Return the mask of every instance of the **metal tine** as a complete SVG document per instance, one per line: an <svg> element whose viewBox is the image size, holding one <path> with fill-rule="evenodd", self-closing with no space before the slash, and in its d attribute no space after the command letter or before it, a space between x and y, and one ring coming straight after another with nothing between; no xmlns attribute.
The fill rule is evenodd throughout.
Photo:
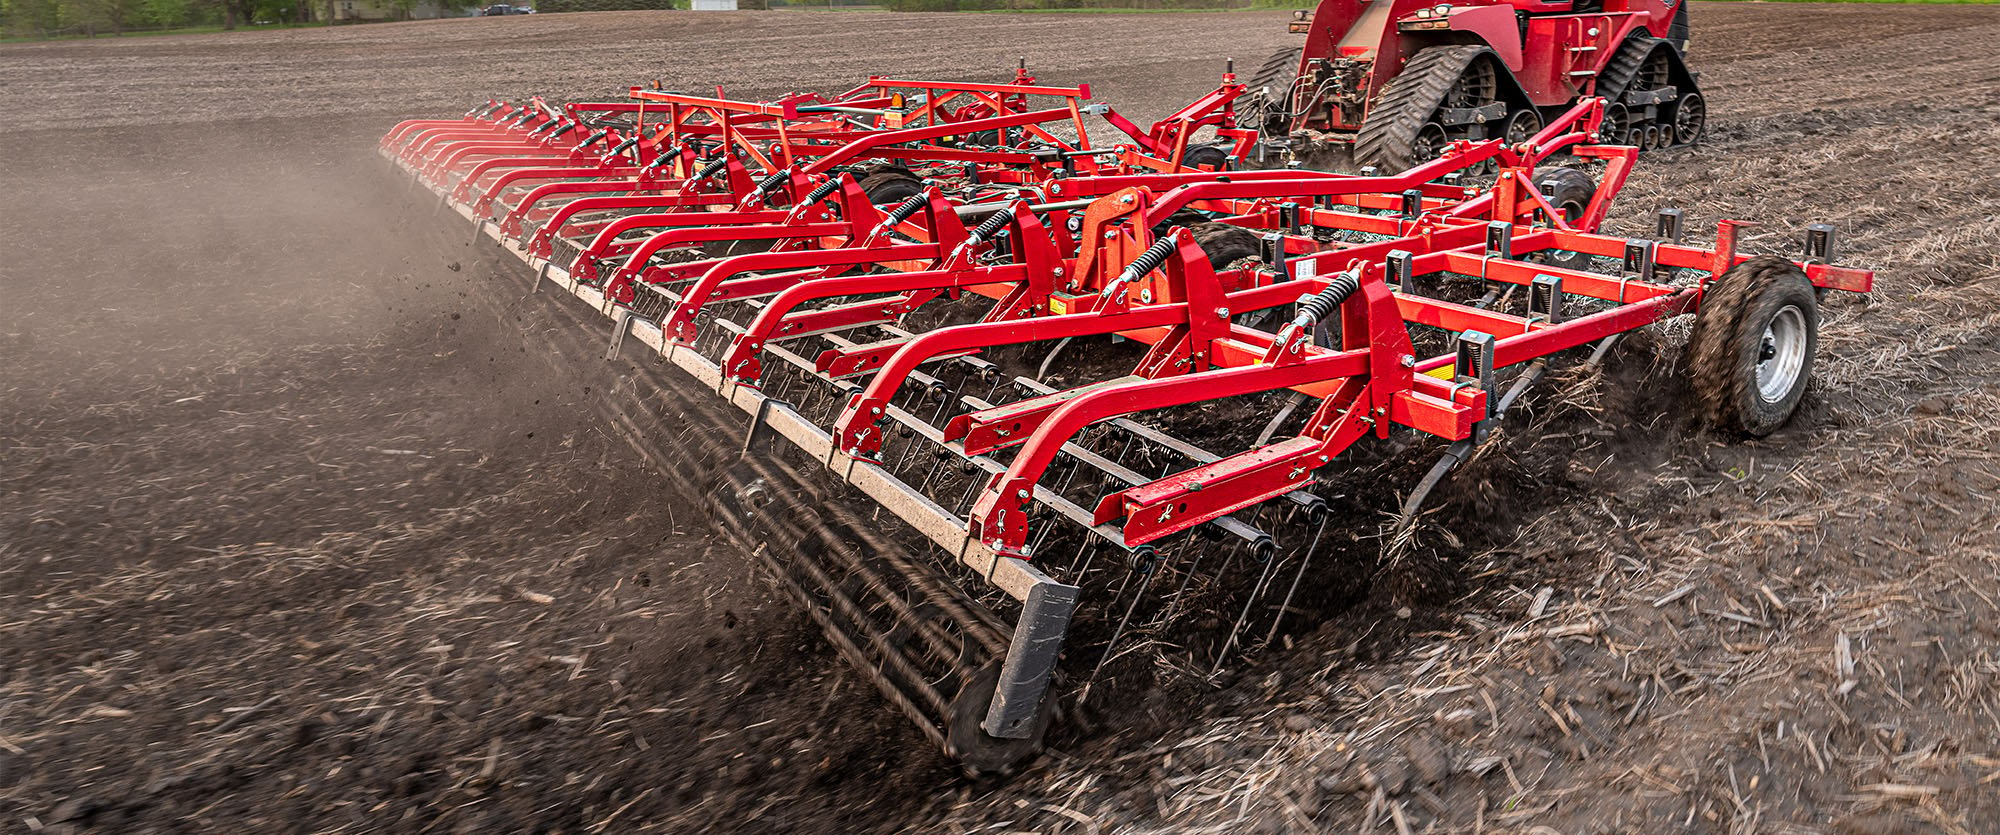
<svg viewBox="0 0 2000 835"><path fill-rule="evenodd" d="M1208 553L1208 548L1196 549L1196 555L1188 567L1183 570L1180 586L1162 610L1158 623L1163 627L1169 624L1181 605L1186 599L1189 586L1196 577L1201 563Z"/></svg>
<svg viewBox="0 0 2000 835"><path fill-rule="evenodd" d="M1224 643L1217 653L1215 663L1210 672L1211 677L1220 672L1247 621L1250 612L1266 587L1274 568L1279 561L1274 553L1263 558L1263 567L1257 582L1246 598L1242 608Z"/></svg>
<svg viewBox="0 0 2000 835"><path fill-rule="evenodd" d="M1144 599L1145 595L1158 571L1159 564L1165 560L1156 553L1149 551L1146 555L1135 557L1143 562L1132 568L1114 600L1122 596L1125 586L1129 584L1131 572L1143 575L1138 587L1134 592L1110 638L1106 641L1103 653L1079 690L1078 703L1085 701L1094 682L1103 669L1113 658L1118 644L1140 602Z"/></svg>
<svg viewBox="0 0 2000 835"><path fill-rule="evenodd" d="M1299 567L1282 600L1274 614L1271 626L1259 647L1268 647L1275 639L1303 577L1321 541L1331 515L1323 513L1314 529L1310 543L1300 558Z"/></svg>

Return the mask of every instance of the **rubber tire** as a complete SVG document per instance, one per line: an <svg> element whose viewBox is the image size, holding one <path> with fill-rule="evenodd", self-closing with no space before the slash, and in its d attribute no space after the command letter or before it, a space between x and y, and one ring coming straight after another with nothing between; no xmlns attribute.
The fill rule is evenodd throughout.
<svg viewBox="0 0 2000 835"><path fill-rule="evenodd" d="M1229 161L1228 152L1225 148L1211 145L1196 145L1187 147L1182 153L1181 164L1190 167L1205 165L1210 166L1216 171L1220 172L1229 170Z"/></svg>
<svg viewBox="0 0 2000 835"><path fill-rule="evenodd" d="M863 178L858 184L871 203L879 206L899 204L905 200L922 192L924 186L921 180L905 172L893 170L888 170L875 173Z"/></svg>
<svg viewBox="0 0 2000 835"><path fill-rule="evenodd" d="M1573 222L1578 218L1568 214L1568 206L1575 205L1578 215L1587 207L1594 196L1597 185L1590 175L1578 169L1563 167L1550 167L1539 172L1535 179L1536 189L1545 191L1550 202L1560 209L1565 210L1566 220Z"/></svg>
<svg viewBox="0 0 2000 835"><path fill-rule="evenodd" d="M1167 220L1154 226L1151 231L1155 238L1163 237L1175 227L1188 227L1191 231L1198 225L1211 222L1208 215L1194 209L1182 208L1173 213Z"/></svg>
<svg viewBox="0 0 2000 835"><path fill-rule="evenodd" d="M1794 415L1809 385L1817 342L1818 318L1814 288L1801 269L1786 259L1768 255L1755 257L1736 266L1706 287L1702 296L1693 335L1689 342L1687 367L1703 421L1718 429L1751 437L1765 437L1784 425ZM1796 306L1804 316L1806 344L1804 358L1795 384L1782 398L1767 402L1758 391L1756 372L1766 327L1784 308Z"/></svg>
<svg viewBox="0 0 2000 835"><path fill-rule="evenodd" d="M1206 254L1212 268L1222 270L1246 258L1256 258L1261 255L1262 249L1261 241L1256 234L1242 227L1218 222L1201 222L1187 227L1195 242Z"/></svg>
<svg viewBox="0 0 2000 835"><path fill-rule="evenodd" d="M1538 172L1535 182L1538 191L1547 186L1545 197L1557 208L1564 211L1566 221L1574 222L1588 206L1596 191L1596 182L1586 173L1577 169L1562 167L1551 167ZM1588 253L1538 254L1538 261L1552 266L1581 270L1587 268L1592 258ZM1570 215L1569 206L1577 206L1575 215Z"/></svg>

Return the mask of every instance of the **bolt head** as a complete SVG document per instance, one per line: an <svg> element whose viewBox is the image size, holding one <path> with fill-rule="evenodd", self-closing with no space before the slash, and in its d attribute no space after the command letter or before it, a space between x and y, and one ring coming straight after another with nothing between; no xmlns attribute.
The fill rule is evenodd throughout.
<svg viewBox="0 0 2000 835"><path fill-rule="evenodd" d="M1416 363L1414 356L1406 354L1401 357L1400 362L1401 366L1405 368L1412 368Z"/></svg>

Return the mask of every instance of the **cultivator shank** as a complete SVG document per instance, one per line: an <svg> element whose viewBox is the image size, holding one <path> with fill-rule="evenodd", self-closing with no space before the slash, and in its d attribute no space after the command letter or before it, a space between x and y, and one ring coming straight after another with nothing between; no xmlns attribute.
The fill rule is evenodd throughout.
<svg viewBox="0 0 2000 835"><path fill-rule="evenodd" d="M668 361L752 418L744 460L718 477L716 523L806 604L840 651L933 738L976 769L1001 769L1033 751L1057 700L1045 695L1059 668L1079 700L1151 644L1164 664L1202 676L1312 614L1300 606L1314 566L1363 557L1345 531L1376 511L1340 490L1339 470L1358 443L1406 432L1437 438L1455 462L1538 370L1563 353L1702 307L1703 292L1746 263L1725 223L1713 248L1596 233L1633 160L1633 148L1594 144L1604 104L1588 98L1524 142L1457 142L1439 159L1396 175L1351 177L1299 170L1213 172L1190 148L1239 158L1256 136L1232 129L1195 144L1195 129L1228 123L1235 80L1146 131L1088 100L1088 88L1036 87L1023 71L1009 85L873 80L843 94L745 103L637 88L619 104L493 104L458 121L404 123L383 142L383 151L539 274L614 319L616 341L636 340ZM1866 291L1871 275L1819 261L1785 265L1813 287ZM1085 116L1103 116L1125 140L1092 147ZM1543 164L1558 152L1598 167L1598 180ZM1492 186L1460 185L1459 173L1497 166Z"/></svg>

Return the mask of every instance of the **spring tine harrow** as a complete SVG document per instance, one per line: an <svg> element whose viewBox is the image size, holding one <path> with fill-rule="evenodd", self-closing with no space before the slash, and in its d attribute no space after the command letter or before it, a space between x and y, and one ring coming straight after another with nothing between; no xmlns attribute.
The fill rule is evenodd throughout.
<svg viewBox="0 0 2000 835"><path fill-rule="evenodd" d="M1401 432L1433 436L1446 452L1412 495L1405 516L1557 356L1742 293L1745 273L1793 269L1808 288L1868 291L1872 273L1834 265L1829 242L1802 263L1738 254L1734 224L1723 222L1713 248L1683 243L1680 214L1661 216L1661 239L1631 240L1598 232L1637 150L1598 141L1605 103L1587 98L1525 141L1452 142L1439 158L1399 173L1349 176L1303 170L1219 171L1192 162L1197 146L1240 160L1258 137L1226 126L1242 87L1228 74L1216 91L1145 130L1088 99L1088 89L1037 86L1022 68L1008 84L921 82L876 77L840 94L751 103L637 87L618 105L490 102L460 119L403 122L381 148L492 238L704 386L753 418L744 460L716 476L716 523L808 607L835 645L932 738L975 770L1004 770L1033 752L1059 701L1046 695L1062 668L1078 674L1077 699L1151 666L1127 661L1152 646L1198 676L1269 644L1299 620L1315 570L1357 553L1332 535L1375 512L1333 490L1355 445ZM1760 370L1789 348L1770 334L1742 351ZM1103 117L1126 141L1092 147L1083 117ZM1585 192L1574 189L1580 171L1546 166L1559 153L1600 170ZM1491 184L1464 184L1489 167Z"/></svg>

